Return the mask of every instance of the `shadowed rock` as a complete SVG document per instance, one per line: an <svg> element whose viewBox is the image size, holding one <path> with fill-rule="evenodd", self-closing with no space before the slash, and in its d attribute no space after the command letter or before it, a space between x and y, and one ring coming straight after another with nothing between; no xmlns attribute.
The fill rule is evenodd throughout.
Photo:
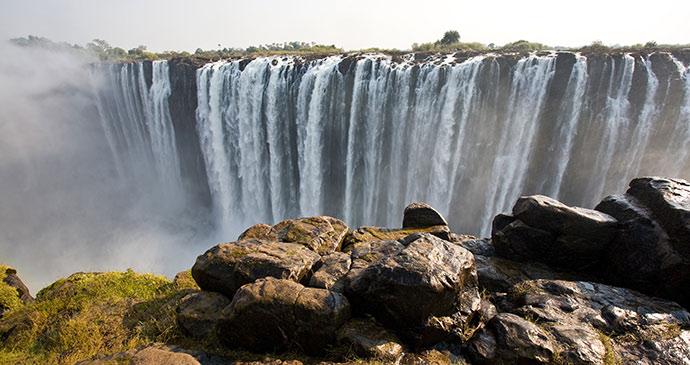
<svg viewBox="0 0 690 365"><path fill-rule="evenodd" d="M204 291L189 294L181 299L178 309L177 322L181 329L187 334L193 337L200 338L207 338L214 335L216 330L216 324L220 317L220 312L231 302L228 298L219 293Z"/></svg>
<svg viewBox="0 0 690 365"><path fill-rule="evenodd" d="M420 202L409 204L405 209L402 225L403 228L422 228L441 225L448 225L446 221L440 213L426 203Z"/></svg>
<svg viewBox="0 0 690 365"><path fill-rule="evenodd" d="M242 348L254 352L284 351L291 348L297 348L309 354L322 354L328 344L334 343L336 331L350 318L350 306L348 300L341 294L323 289L308 288L289 280L282 280L268 277L246 285L239 289L230 305L223 310L223 317L218 324L218 336L228 346Z"/></svg>

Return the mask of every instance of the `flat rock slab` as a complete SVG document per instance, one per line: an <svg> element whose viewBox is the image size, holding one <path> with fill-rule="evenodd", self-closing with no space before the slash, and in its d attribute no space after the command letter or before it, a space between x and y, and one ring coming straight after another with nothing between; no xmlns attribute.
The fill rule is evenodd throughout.
<svg viewBox="0 0 690 365"><path fill-rule="evenodd" d="M417 202L409 205L405 208L402 225L403 228L422 228L443 225L447 226L448 224L444 217L437 211L428 204L421 202Z"/></svg>
<svg viewBox="0 0 690 365"><path fill-rule="evenodd" d="M397 229L399 228L388 228L369 226L363 226L356 229L346 236L343 245L343 251L350 251L355 247L363 243L385 240L396 240L401 239L415 233L428 233L445 240L452 240L452 235L447 225L439 225L435 226Z"/></svg>
<svg viewBox="0 0 690 365"><path fill-rule="evenodd" d="M296 243L303 245L323 255L340 249L344 238L350 231L348 226L342 221L333 217L323 216L285 220L272 227L262 223L251 227L239 236L238 240L255 239Z"/></svg>
<svg viewBox="0 0 690 365"><path fill-rule="evenodd" d="M246 285L239 289L230 305L223 310L223 317L218 324L218 336L228 346L241 348L254 352L280 352L293 348L298 348L308 354L322 354L327 346L334 343L337 330L350 318L351 312L349 301L342 294L323 289L305 287L292 281L268 277Z"/></svg>
<svg viewBox="0 0 690 365"><path fill-rule="evenodd" d="M287 279L299 282L306 279L313 266L320 260L321 256L303 245L294 243L250 239L235 242L216 245L198 257L192 269L192 275L201 289L219 292L231 299L236 290L243 285L265 277L273 277L281 279Z"/></svg>

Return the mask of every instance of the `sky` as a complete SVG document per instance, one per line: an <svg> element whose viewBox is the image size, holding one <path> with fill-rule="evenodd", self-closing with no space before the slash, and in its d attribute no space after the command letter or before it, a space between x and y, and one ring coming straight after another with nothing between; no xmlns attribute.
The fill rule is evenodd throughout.
<svg viewBox="0 0 690 365"><path fill-rule="evenodd" d="M446 30L458 30L462 41L500 45L522 39L543 43L552 46L582 46L598 40L608 45L630 45L654 40L660 44L690 44L687 22L690 6L689 0L626 1L586 0L576 1L530 0L517 1L441 0L418 1L404 0L394 1L360 0L338 1L309 0L289 1L262 0L258 1L181 0L0 0L0 40L33 35L83 45L97 38L127 50L142 45L155 52L170 50L194 52L197 48L214 49L228 47L245 48L252 45L297 41L333 44L346 50L362 49L371 47L409 49L412 43L432 42L440 38Z"/></svg>

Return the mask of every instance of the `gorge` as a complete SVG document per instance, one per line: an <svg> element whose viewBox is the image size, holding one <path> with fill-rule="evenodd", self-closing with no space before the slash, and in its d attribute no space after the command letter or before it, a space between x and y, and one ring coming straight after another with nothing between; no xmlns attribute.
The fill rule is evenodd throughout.
<svg viewBox="0 0 690 365"><path fill-rule="evenodd" d="M16 126L26 117L26 130L4 132L2 175L10 179L1 193L6 204L2 224L9 263L26 271L29 265L49 272L24 279L35 289L75 270L74 262L90 262L90 269L131 267L170 275L191 265L191 253L212 243L234 239L244 228L261 221L272 225L286 218L326 215L341 218L351 227L362 225L397 226L400 211L412 201L426 201L446 216L453 231L488 237L494 215L508 210L520 195L545 194L571 205L593 208L605 195L622 191L633 177L648 175L673 176L688 179L690 130L690 55L686 52L587 54L561 51L555 52L454 55L418 54L350 54L323 56L272 56L220 61L191 58L116 64L95 64L54 61L32 69L43 70L37 87L19 91L36 117L6 111L5 117ZM18 62L41 64L41 56L32 55ZM48 258L37 258L33 253L39 245ZM29 146L41 146L45 153L28 152ZM31 85L24 78L8 85ZM53 123L48 117L65 116Z"/></svg>
<svg viewBox="0 0 690 365"><path fill-rule="evenodd" d="M427 201L449 218L454 231L488 236L492 217L506 210L519 195L542 193L573 205L593 207L606 194L622 190L632 177L647 175L688 177L687 144L690 140L690 79L687 55L669 53L596 55L555 52L551 53L464 56L442 55L346 55L309 59L287 56L272 56L192 65L184 60L161 61L95 66L94 74L108 78L107 87L99 91L98 103L107 137L122 170L129 163L147 163L160 179L163 188L174 196L189 194L212 207L217 228L228 230L229 221L245 226L261 221L272 224L289 217L321 215L340 217L353 227L367 222L389 227L400 219L395 213L412 201Z"/></svg>

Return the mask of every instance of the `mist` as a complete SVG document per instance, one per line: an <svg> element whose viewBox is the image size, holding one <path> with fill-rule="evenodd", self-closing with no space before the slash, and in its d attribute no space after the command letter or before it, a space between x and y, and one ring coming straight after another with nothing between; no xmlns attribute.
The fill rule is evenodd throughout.
<svg viewBox="0 0 690 365"><path fill-rule="evenodd" d="M49 283L78 271L134 270L171 276L192 266L196 256L216 241L204 210L198 207L191 210L184 194L171 197L156 185L155 170L144 164L129 166L127 171L117 170L115 162L115 152L107 140L97 106L95 89L106 86L92 70L91 59L66 52L16 46L2 42L0 64L0 226L0 262L15 268L34 294Z"/></svg>

